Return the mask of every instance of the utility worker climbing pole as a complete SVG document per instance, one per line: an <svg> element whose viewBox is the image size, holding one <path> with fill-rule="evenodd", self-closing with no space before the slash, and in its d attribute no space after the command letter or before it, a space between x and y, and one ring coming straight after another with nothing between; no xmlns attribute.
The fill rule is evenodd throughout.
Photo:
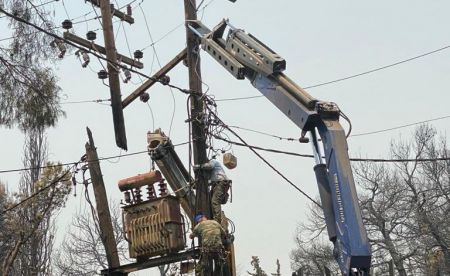
<svg viewBox="0 0 450 276"><path fill-rule="evenodd" d="M221 205L226 203L229 197L228 190L230 189L232 181L227 177L225 172L220 162L213 158L207 163L199 165L195 165L193 169L200 170L204 170L209 178L211 185L211 194L212 192L211 200L213 219L215 220L223 226L225 219L222 214Z"/></svg>
<svg viewBox="0 0 450 276"><path fill-rule="evenodd" d="M222 276L223 267L225 258L225 253L223 244L223 240L225 237L225 231L217 221L213 220L208 220L206 216L200 213L194 217L197 224L190 235L190 238L198 237L201 242L201 255L198 269L196 269L196 275L211 276Z"/></svg>

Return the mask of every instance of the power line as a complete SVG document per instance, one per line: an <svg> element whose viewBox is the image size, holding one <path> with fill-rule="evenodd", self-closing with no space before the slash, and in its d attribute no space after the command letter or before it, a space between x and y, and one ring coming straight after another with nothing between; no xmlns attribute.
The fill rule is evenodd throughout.
<svg viewBox="0 0 450 276"><path fill-rule="evenodd" d="M443 157L439 158L427 158L405 159L391 159L369 158L349 158L350 161L357 162L364 162L387 163L394 163L417 162L427 162L446 161L450 161L450 157ZM283 154L305 158L314 158L314 155L305 154L301 154L293 152L277 150L275 149L266 148L258 146L250 145L246 143L241 143L229 140L216 135L213 135L215 138L234 145L245 147L252 149L275 153Z"/></svg>
<svg viewBox="0 0 450 276"><path fill-rule="evenodd" d="M169 30L166 34L162 35L162 36L141 49L143 51L153 46L164 39L172 33L176 31L178 29L184 25L184 23L181 23L179 24L173 28Z"/></svg>
<svg viewBox="0 0 450 276"><path fill-rule="evenodd" d="M152 44L152 46L156 59L157 62L160 68L162 68L158 54L155 47L153 37L151 33L149 25L147 19L147 17L141 5L142 2L138 5L144 18L144 20L149 37ZM173 103L173 109L170 122L169 131L169 136L170 136L172 128L176 110L176 100L172 89L169 85L169 89L172 97Z"/></svg>
<svg viewBox="0 0 450 276"><path fill-rule="evenodd" d="M421 124L435 121L450 118L450 115L445 115L447 116L443 116L426 120L411 123L393 127L384 129L366 132L351 135L348 137L355 137L364 136L381 133L399 129L408 127ZM298 138L282 137L278 135L265 132L248 128L232 125L227 126L229 127L239 129L259 134L266 136L275 138L279 140L294 141L298 141L299 139Z"/></svg>
<svg viewBox="0 0 450 276"><path fill-rule="evenodd" d="M110 99L97 99L95 100L89 100L73 101L61 102L61 104L74 104L91 103L98 103L109 102L112 100Z"/></svg>
<svg viewBox="0 0 450 276"><path fill-rule="evenodd" d="M23 10L17 11L19 12L23 12L28 11L35 8L39 7L55 2L60 1L58 0L52 0L39 4L35 4L35 5L31 3L33 7L31 8L27 8ZM2 18L8 17L6 16L0 16L0 20Z"/></svg>
<svg viewBox="0 0 450 276"><path fill-rule="evenodd" d="M407 124L389 128L375 131L361 133L350 135L350 137L355 137L369 135L374 134L395 130L412 126L416 125L430 122L445 119L450 118L450 115L446 115L446 116L439 117L431 119Z"/></svg>
<svg viewBox="0 0 450 276"><path fill-rule="evenodd" d="M0 170L0 174L5 173L18 172L32 170L48 168L59 167L63 166L74 165L79 163L79 161L75 162L70 162L59 164L52 165L48 165L36 167L30 167L14 169L4 170ZM100 157L96 160L91 160L94 161L101 161L118 158L121 157L125 157L148 153L148 149L143 151L139 151L131 153L117 155L105 157ZM173 145L175 147L185 145L189 143L190 142L185 142Z"/></svg>
<svg viewBox="0 0 450 276"><path fill-rule="evenodd" d="M70 171L72 169L67 169L66 172L59 177L55 180L46 186L40 189L34 193L22 200L10 207L4 210L0 213L0 216L2 216L6 213L13 210L19 206L30 200L38 195L44 191L45 191L59 183ZM75 162L72 168L75 167L78 162Z"/></svg>
<svg viewBox="0 0 450 276"><path fill-rule="evenodd" d="M191 94L194 92L187 89L184 89L175 85L163 83L161 80L147 75L135 70L136 69L126 67L126 66L121 64L116 61L113 61L87 49L76 44L66 39L48 31L34 24L27 21L8 12L1 8L0 9L1 12L5 13L5 15L25 24L31 26L36 29L52 37L60 40L78 49L88 52L94 56L98 58L108 62L113 65L118 67L128 69L129 71L144 77L153 81L162 83L167 86L178 90L183 93L187 94Z"/></svg>
<svg viewBox="0 0 450 276"><path fill-rule="evenodd" d="M233 125L228 125L228 127L233 128L239 129L255 133L270 137L272 137L280 140L293 141L299 141L299 138L295 138L283 137L273 134L272 134L265 132L251 129L237 126Z"/></svg>
<svg viewBox="0 0 450 276"><path fill-rule="evenodd" d="M229 131L241 141L243 145L247 146L251 151L280 176L289 184L303 195L312 202L321 208L323 207L315 200L300 188L297 186L282 173L276 168L253 148L248 145L243 138L242 138L232 129L225 124L209 107L207 107L208 109L214 116L223 126L225 128Z"/></svg>
<svg viewBox="0 0 450 276"><path fill-rule="evenodd" d="M66 14L67 18L70 18L70 16L65 5L64 0L60 1L62 2L63 7Z"/></svg>
<svg viewBox="0 0 450 276"><path fill-rule="evenodd" d="M338 79L326 82L321 83L306 87L303 89L307 89L314 88L339 82L350 79L369 74L375 72L379 71L392 67L418 59L450 48L450 44L446 46L442 47L413 57L403 60L390 64L373 69L360 73L352 75Z"/></svg>
<svg viewBox="0 0 450 276"><path fill-rule="evenodd" d="M228 98L218 99L214 100L217 102L224 101L234 101L250 99L259 98L265 97L262 95L255 95L255 96L240 97L232 98Z"/></svg>
<svg viewBox="0 0 450 276"><path fill-rule="evenodd" d="M450 45L448 45L422 54L406 59L393 63L366 71L345 77L340 78L333 80L324 82L309 86L302 88L305 89L309 89L332 84L343 81L358 77L369 74L386 69L405 63L430 55L449 49ZM263 95L258 95L254 96L242 97L230 98L218 99L215 101L229 101L244 100L257 98L264 97Z"/></svg>
<svg viewBox="0 0 450 276"><path fill-rule="evenodd" d="M142 48L141 51L143 51L156 44L164 39L171 34L177 30L181 27L185 25L185 22L182 22L171 29L166 33L159 38L154 41L150 44ZM207 3L202 7L201 8L202 12L205 11L206 8L216 0L211 0L211 1ZM200 7L200 4L198 9L197 7L197 12Z"/></svg>
<svg viewBox="0 0 450 276"><path fill-rule="evenodd" d="M101 16L99 17L96 16L91 18L78 21L72 23L72 25L75 25L84 23L95 20L99 18L101 18ZM15 36L12 36L1 39L0 38L0 42L13 39L15 38ZM60 29L63 27L61 26L55 26L51 28L48 30L53 30ZM31 32L27 34L23 34L26 36L32 35L42 31L38 30L40 31ZM112 23L114 24L121 21L122 20L117 20ZM82 17L86 15L90 13L86 13L85 15L79 16ZM96 31L100 29L97 29L93 31ZM6 15L3 17L7 17ZM93 12L92 10L91 14ZM73 20L75 19L70 19ZM54 0L56 1L58 0Z"/></svg>
<svg viewBox="0 0 450 276"><path fill-rule="evenodd" d="M137 1L138 0L133 0L127 4L123 5L124 6L117 8L120 10L128 6L129 6Z"/></svg>

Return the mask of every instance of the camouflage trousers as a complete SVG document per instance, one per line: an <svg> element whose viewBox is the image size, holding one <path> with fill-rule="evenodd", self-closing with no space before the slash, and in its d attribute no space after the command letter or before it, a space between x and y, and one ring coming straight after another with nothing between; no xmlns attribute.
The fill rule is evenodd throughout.
<svg viewBox="0 0 450 276"><path fill-rule="evenodd" d="M196 276L222 276L225 262L223 249L218 249L214 250L208 249L202 249L201 252L199 263L196 269Z"/></svg>
<svg viewBox="0 0 450 276"><path fill-rule="evenodd" d="M215 220L220 224L222 225L222 214L221 205L226 203L228 199L228 191L230 187L231 183L231 181L226 180L222 181L212 182L212 191L211 202L213 218Z"/></svg>

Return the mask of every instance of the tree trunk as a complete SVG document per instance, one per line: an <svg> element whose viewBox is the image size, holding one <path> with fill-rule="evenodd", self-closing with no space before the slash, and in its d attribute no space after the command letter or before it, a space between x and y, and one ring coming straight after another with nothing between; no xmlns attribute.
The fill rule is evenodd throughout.
<svg viewBox="0 0 450 276"><path fill-rule="evenodd" d="M10 270L18 254L21 247L24 242L24 238L22 233L19 239L14 247L7 256L4 261L2 271L3 269L3 274L4 276L8 276Z"/></svg>
<svg viewBox="0 0 450 276"><path fill-rule="evenodd" d="M398 272L399 276L407 276L407 273L403 263L403 260L398 253L396 248L389 234L385 232L384 230L383 235L387 249L389 252L395 265L396 269Z"/></svg>

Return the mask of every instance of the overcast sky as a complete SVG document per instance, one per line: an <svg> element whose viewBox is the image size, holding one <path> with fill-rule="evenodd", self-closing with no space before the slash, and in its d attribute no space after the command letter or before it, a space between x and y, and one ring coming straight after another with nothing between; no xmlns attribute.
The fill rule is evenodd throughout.
<svg viewBox="0 0 450 276"><path fill-rule="evenodd" d="M449 1L364 1L238 0L234 4L225 0L204 1L209 4L199 16L210 29L226 16L234 26L250 32L287 60L286 74L301 86L307 87L356 74L397 62L450 45L448 12L450 5ZM336 102L352 121L354 134L379 130L449 115L450 64L449 49L377 72L333 84L307 89L317 99ZM256 157L247 149L234 146L233 151L238 159L238 168L227 173L233 180L233 202L225 207L226 214L236 223L236 260L241 272L250 269L249 264L252 255L258 255L266 272L275 272L275 261L279 257L283 275L291 275L289 253L294 248L293 237L297 224L305 220L308 201ZM185 46L183 1L154 1L146 0L133 3L136 23L132 25L116 23L118 52L129 56L123 26L132 52L147 47L151 42L141 10L136 4L140 2L146 17L160 62L163 66ZM48 131L50 160L65 162L76 161L84 152L86 137L85 126L91 127L100 157L112 156L122 153L115 145L111 112L108 106L92 103L62 105L67 114L56 126ZM176 92L158 84L149 91L154 124L148 106L137 100L124 110L129 152L146 150L146 131L160 127L169 135L175 144L188 141L186 105L186 95ZM219 102L219 116L228 124L271 133L279 136L299 138L300 130L265 98L255 98L250 100ZM109 98L109 90L89 68L82 68L74 55L68 55L56 66L65 102ZM208 93L217 99L260 95L247 81L237 81L207 54L202 52L202 68L203 82L210 88ZM276 154L261 153L291 180L313 197L317 196L317 187L313 172L314 160ZM119 180L148 170L150 162L148 155L142 154L101 163L108 194L113 200L122 198L116 185ZM408 137L415 128L411 127L382 133L349 138L349 155L378 158L387 158L391 138ZM16 130L0 128L0 170L22 168L23 134ZM299 144L245 131L237 130L250 144L302 153L311 153L310 145ZM59 230L61 240L73 213L86 205L81 197L71 197L60 217ZM83 1L65 0L65 6L71 19L90 12L85 18L93 18L92 7ZM187 88L187 69L181 64L169 74L173 84ZM144 73L154 73L159 67L152 48L148 47L144 52ZM99 22L95 20L75 25L76 34L83 37L88 30L99 29ZM7 182L10 191L17 191L19 173L0 174L0 180ZM56 24L67 18L61 1L47 5L55 10ZM132 84L122 84L122 95L126 96L140 84L139 78L133 75ZM432 122L442 135L449 131L449 119ZM187 164L187 146L177 147L178 156ZM91 69L97 71L101 69L100 63L92 58ZM117 0L121 7L130 1ZM4 31L5 19L0 19L0 25ZM170 132L170 123L174 112L173 124Z"/></svg>

